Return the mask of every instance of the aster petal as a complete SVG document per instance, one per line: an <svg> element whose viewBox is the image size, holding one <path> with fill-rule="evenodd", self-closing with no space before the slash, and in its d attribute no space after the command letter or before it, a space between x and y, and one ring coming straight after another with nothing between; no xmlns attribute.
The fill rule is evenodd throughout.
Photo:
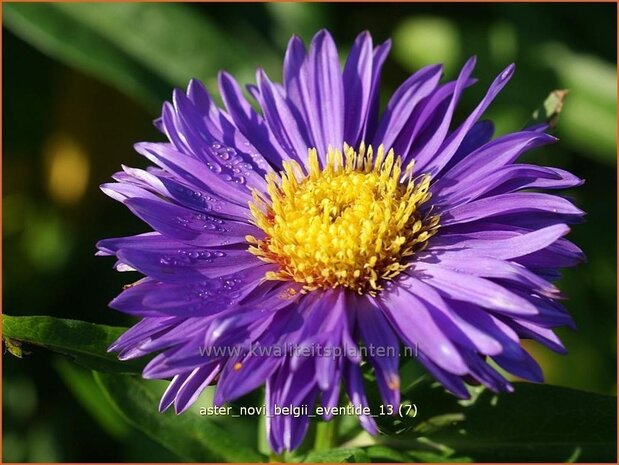
<svg viewBox="0 0 619 465"><path fill-rule="evenodd" d="M212 216L199 213L164 201L140 198L132 198L124 202L133 213L163 235L184 242L205 247L219 246L240 243L244 243L247 235L261 236L261 230L249 224L228 220L219 219Z"/></svg>
<svg viewBox="0 0 619 465"><path fill-rule="evenodd" d="M204 85L200 80L194 78L189 81L187 89L187 95L198 111L202 114L204 118L212 122L213 126L216 127L220 132L222 129L219 120L219 109Z"/></svg>
<svg viewBox="0 0 619 465"><path fill-rule="evenodd" d="M503 181L486 194L490 196L526 189L566 189L582 185L585 181L566 171L554 168L523 164L518 164L503 168L497 172L495 179Z"/></svg>
<svg viewBox="0 0 619 465"><path fill-rule="evenodd" d="M342 77L337 50L332 37L326 30L320 30L312 40L310 51L307 59L309 78L309 93L311 104L311 112L317 116L318 127L313 129L313 137L318 153L325 158L329 146L336 148L343 146L344 114L344 93Z"/></svg>
<svg viewBox="0 0 619 465"><path fill-rule="evenodd" d="M447 129L451 116L446 115L459 99L463 89L475 83L475 79L469 78L465 74L463 82L453 81L439 86L415 108L413 113L397 137L393 145L394 153L401 154L405 163L416 159L421 150L436 150L447 134Z"/></svg>
<svg viewBox="0 0 619 465"><path fill-rule="evenodd" d="M142 341L150 338L155 335L164 333L169 329L174 327L180 322L182 322L182 318L168 316L163 317L147 318L140 321L126 331L108 348L108 352L125 350L138 344Z"/></svg>
<svg viewBox="0 0 619 465"><path fill-rule="evenodd" d="M265 121L252 107L243 95L240 87L234 78L227 73L223 72L219 74L219 86L222 98L235 125L248 140L257 150L261 154L268 160L271 165L277 168L281 168L281 161L290 158L287 154L281 147L274 137Z"/></svg>
<svg viewBox="0 0 619 465"><path fill-rule="evenodd" d="M536 314L537 310L531 303L503 287L487 279L456 272L440 266L427 263L421 262L415 264L414 270L408 273L434 287L440 293L450 298L474 303L492 310L510 315L519 315Z"/></svg>
<svg viewBox="0 0 619 465"><path fill-rule="evenodd" d="M367 119L370 102L370 95L372 84L372 71L373 51L372 40L369 32L365 31L356 38L345 65L343 74L344 90L344 106L345 110L343 139L348 145L356 147L360 141L360 136Z"/></svg>
<svg viewBox="0 0 619 465"><path fill-rule="evenodd" d="M495 130L493 122L488 120L476 122L466 135L455 154L451 158L442 171L447 172L474 151L486 144L491 140Z"/></svg>
<svg viewBox="0 0 619 465"><path fill-rule="evenodd" d="M498 75L491 85L486 95L465 121L450 135L442 146L435 155L430 158L423 157L418 157L418 169L428 174L434 175L440 172L445 166L456 152L468 132L471 128L480 118L490 104L510 79L516 66L510 65Z"/></svg>
<svg viewBox="0 0 619 465"><path fill-rule="evenodd" d="M152 251L138 248L128 248L120 249L117 253L118 258L124 263L147 275L164 282L179 283L198 282L208 278L215 278L242 271L248 268L262 264L258 259L246 250L240 249L209 249L190 247L185 245Z"/></svg>
<svg viewBox="0 0 619 465"><path fill-rule="evenodd" d="M535 132L521 132L503 136L480 147L465 157L458 163L439 177L430 190L435 194L436 200L440 203L448 202L453 195L458 195L461 190L466 189L466 185L485 185L487 177L503 167L513 162L524 152L556 141L554 137L547 134Z"/></svg>
<svg viewBox="0 0 619 465"><path fill-rule="evenodd" d="M136 198L141 198L153 200L159 200L159 197L145 189L136 185L125 183L105 183L100 186L101 191L118 202L124 203L127 199Z"/></svg>
<svg viewBox="0 0 619 465"><path fill-rule="evenodd" d="M374 303L372 298L365 296L354 296L350 304L356 313L356 321L359 328L360 335L365 347L375 347L376 351L369 353L368 358L375 370L378 384L383 401L387 404L394 406L399 406L400 400L400 380L398 368L399 364L399 340L376 303ZM381 356L378 352L379 348L385 351L385 355Z"/></svg>
<svg viewBox="0 0 619 465"><path fill-rule="evenodd" d="M380 81L382 68L391 47L391 40L389 39L382 44L374 48L372 63L372 81L369 99L370 105L368 110L367 121L362 131L360 140L364 141L372 139L377 127L379 120L380 92Z"/></svg>
<svg viewBox="0 0 619 465"><path fill-rule="evenodd" d="M493 230L476 233L448 234L436 238L426 251L451 250L459 253L463 259L468 256L485 256L505 260L519 258L555 245L561 237L569 232L569 226L562 224L558 224L530 232Z"/></svg>
<svg viewBox="0 0 619 465"><path fill-rule="evenodd" d="M559 293L558 289L548 281L538 276L523 266L516 263L500 260L490 257L484 257L480 256L473 259L463 259L463 255L456 251L437 254L428 254L418 257L418 260L436 264L458 272L488 278L496 278L505 280L516 283L540 293L557 297Z"/></svg>
<svg viewBox="0 0 619 465"><path fill-rule="evenodd" d="M300 161L306 159L308 148L310 146L305 128L301 127L300 122L294 115L292 110L279 91L269 79L261 68L257 73L257 83L261 99L261 104L265 118L275 138L288 157Z"/></svg>
<svg viewBox="0 0 619 465"><path fill-rule="evenodd" d="M211 166L219 166L222 172L225 172L232 159L237 158L244 164L248 166L245 170L244 177L249 185L255 188L264 188L264 180L263 175L268 167L268 163L256 150L242 134L226 113L217 109L214 112L215 121L211 121L211 115L202 115L183 91L176 89L173 94L174 111L170 106L164 106L163 115L163 121L168 128L171 124L175 133L175 138L171 139L181 152L192 155ZM222 152L218 150L223 143L226 147L227 152ZM229 170L226 174L231 175L235 174ZM250 153L245 153L246 149Z"/></svg>
<svg viewBox="0 0 619 465"><path fill-rule="evenodd" d="M458 190L448 197L448 202L452 207L463 203L467 203L482 197L493 197L497 195L533 188L567 188L583 183L576 177L566 178L553 169L523 164L514 164L501 168L482 179L470 179L460 184Z"/></svg>
<svg viewBox="0 0 619 465"><path fill-rule="evenodd" d="M461 375L467 373L467 368L457 348L443 330L432 317L426 305L403 286L398 281L379 295L376 300L386 316L401 337L410 347L414 347L425 353L435 364L450 372Z"/></svg>
<svg viewBox="0 0 619 465"><path fill-rule="evenodd" d="M454 85L449 104L437 127L432 132L430 139L426 142L424 146L410 155L415 161L417 169L427 172L426 166L433 159L443 143L447 134L455 109L456 105L459 100L463 90L468 83L476 62L476 57L471 57L464 65ZM417 134L431 117L438 106L450 92L450 86L445 86L429 99L428 103L423 109L412 129L411 138Z"/></svg>
<svg viewBox="0 0 619 465"><path fill-rule="evenodd" d="M270 270L270 265L260 265L236 273L213 279L204 279L200 282L178 284L161 282L150 278L143 279L126 289L110 303L111 307L129 314L146 317L173 316L207 316L215 314L246 298L253 298L252 294L260 284L265 272Z"/></svg>
<svg viewBox="0 0 619 465"><path fill-rule="evenodd" d="M554 333L552 329L541 327L534 323L520 320L510 320L505 322L517 331L520 337L531 339L540 343L552 350L560 354L566 354L567 351L558 336Z"/></svg>
<svg viewBox="0 0 619 465"><path fill-rule="evenodd" d="M442 71L442 65L431 65L421 69L408 78L395 92L389 101L387 107L382 116L372 142L376 146L383 144L388 149L392 147L399 133L404 127L417 105L435 89L440 79Z"/></svg>
<svg viewBox="0 0 619 465"><path fill-rule="evenodd" d="M358 364L346 361L344 375L346 391L348 396L353 406L359 408L365 408L369 406L363 385L363 380ZM362 426L366 431L373 435L378 435L378 429L375 420L369 415L360 415L359 419Z"/></svg>
<svg viewBox="0 0 619 465"><path fill-rule="evenodd" d="M140 143L135 145L135 150L154 163L175 174L180 178L207 191L211 191L219 196L244 206L252 199L251 194L243 183L234 181L232 177L228 178L223 175L219 175L200 161L175 150L165 144L155 143Z"/></svg>
<svg viewBox="0 0 619 465"><path fill-rule="evenodd" d="M541 193L518 192L494 196L481 199L445 210L441 217L441 224L445 226L456 223L463 223L494 216L509 213L546 212L560 215L580 217L585 213L576 207L569 201L563 198L553 195Z"/></svg>
<svg viewBox="0 0 619 465"><path fill-rule="evenodd" d="M226 364L221 374L221 377L218 383L214 401L215 405L221 405L225 402L230 402L252 391L262 385L266 380L282 363L282 359L278 357L261 355L250 355L233 359Z"/></svg>
<svg viewBox="0 0 619 465"><path fill-rule="evenodd" d="M423 353L419 352L417 357L420 362L432 375L436 379L449 391L456 396L462 399L469 399L471 396L461 376L453 374L441 368L435 364Z"/></svg>
<svg viewBox="0 0 619 465"><path fill-rule="evenodd" d="M208 365L199 367L193 370L191 374L187 378L180 387L175 399L175 413L180 414L189 408L198 398L204 390L215 378L219 373L220 366L217 364L212 365Z"/></svg>
<svg viewBox="0 0 619 465"><path fill-rule="evenodd" d="M227 201L216 195L169 178L158 177L146 171L127 167L123 167L126 171L114 174L114 178L120 182L116 183L107 183L100 186L101 190L107 195L116 200L123 203L128 199L135 198L143 198L158 201L164 198L175 204L186 207L218 217L248 222L251 214L247 207ZM144 181L148 177L150 181Z"/></svg>
<svg viewBox="0 0 619 465"><path fill-rule="evenodd" d="M454 308L460 305L456 302L447 303L435 289L419 280L404 277L403 280L410 292L429 303L428 310L436 315L440 313L461 331L462 335L452 333L455 341L459 341L462 346L469 346L486 355L493 355L501 353L503 348L499 341L494 337L492 331L485 331L461 316Z"/></svg>
<svg viewBox="0 0 619 465"><path fill-rule="evenodd" d="M274 406L288 406L313 405L318 392L312 380L313 374L313 365L308 362L298 369L292 375L284 364L267 382L267 405L269 409L267 416L267 429L271 446L276 450L282 451L285 449L290 450L298 446L306 433L309 422L309 417L305 416L296 419L289 415L274 415L273 410Z"/></svg>
<svg viewBox="0 0 619 465"><path fill-rule="evenodd" d="M520 352L517 356L510 356L506 354L501 354L492 358L499 366L512 374L527 380L537 382L543 382L543 374L541 368L534 358L523 349Z"/></svg>
<svg viewBox="0 0 619 465"><path fill-rule="evenodd" d="M176 397L180 388L187 379L191 373L189 372L187 373L179 374L174 376L172 380L168 385L160 401L159 408L159 412L163 412L169 408L173 404Z"/></svg>

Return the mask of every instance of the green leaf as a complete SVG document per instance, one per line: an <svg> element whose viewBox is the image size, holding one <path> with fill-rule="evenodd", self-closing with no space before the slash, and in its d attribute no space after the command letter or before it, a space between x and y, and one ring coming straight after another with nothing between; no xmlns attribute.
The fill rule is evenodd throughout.
<svg viewBox="0 0 619 465"><path fill-rule="evenodd" d="M456 67L461 55L462 39L458 25L453 21L444 17L415 15L404 19L398 24L393 32L393 58L410 71L416 70L423 66L434 63L438 60L444 64L447 73L450 74Z"/></svg>
<svg viewBox="0 0 619 465"><path fill-rule="evenodd" d="M101 325L75 320L53 318L48 316L30 316L16 317L2 314L2 335L4 340L8 340L10 344L30 344L42 347L70 357L77 363L87 368L99 371L121 373L140 373L145 361L119 361L115 354L107 353L107 348L128 328Z"/></svg>
<svg viewBox="0 0 619 465"><path fill-rule="evenodd" d="M473 401L459 402L436 383L425 382L410 392L406 399L418 405L418 415L414 418L376 418L382 430L390 434L392 439L399 439L398 448L406 448L410 451L430 447L436 453L442 451L445 456L471 457L475 461L502 461L515 462L538 461L560 462L570 460L593 462L615 461L616 451L616 397L607 396L554 386L525 383L515 383L515 392L497 395L482 389L475 390Z"/></svg>
<svg viewBox="0 0 619 465"><path fill-rule="evenodd" d="M596 56L578 53L558 43L552 43L542 47L539 60L554 69L559 79L560 85L570 89L571 94L564 111L558 133L559 137L568 141L581 150L583 155L608 164L616 164L617 130L617 89L616 82L617 76L616 65L602 60Z"/></svg>
<svg viewBox="0 0 619 465"><path fill-rule="evenodd" d="M365 449L365 451L368 456L372 461L381 462L399 462L404 463L411 462L412 458L404 453L395 449L380 445L375 446L371 446Z"/></svg>
<svg viewBox="0 0 619 465"><path fill-rule="evenodd" d="M163 100L169 98L172 86L185 87L190 79L194 77L204 80L210 86L215 86L218 70L225 69L235 74L241 81L253 78L253 69L259 65L268 68L275 64L275 56L270 47L247 25L234 32L224 30L191 5L155 3L54 3L8 4L5 10L6 24L13 32L51 56L107 82L136 97L152 109L158 108ZM252 43L251 47L244 47L242 43Z"/></svg>
<svg viewBox="0 0 619 465"><path fill-rule="evenodd" d="M221 460L232 462L257 462L264 461L264 457L257 452L240 443L232 432L228 432L207 418L199 416L189 411L177 416L173 412L159 413L158 408L159 397L147 386L148 383L134 376L95 373L95 378L109 399L128 422L185 460L199 462L211 462Z"/></svg>
<svg viewBox="0 0 619 465"><path fill-rule="evenodd" d="M83 25L90 28L113 43L157 75L174 85L185 86L190 78L195 77L214 80L219 69L238 71L246 68L247 63L254 61L261 51L260 44L255 42L251 52L249 48L243 47L239 35L226 34L206 16L192 6L180 4L142 3L129 3L74 3L54 4L58 9Z"/></svg>
<svg viewBox="0 0 619 465"><path fill-rule="evenodd" d="M303 462L308 463L365 463L370 462L370 459L363 449L349 448L340 448L338 449L333 449L311 452L304 458Z"/></svg>
<svg viewBox="0 0 619 465"><path fill-rule="evenodd" d="M54 367L66 385L76 398L107 433L119 440L125 439L130 432L131 428L124 419L116 411L106 399L101 397L101 390L93 377L92 371L86 370L79 367L63 358L58 357L54 362Z"/></svg>
<svg viewBox="0 0 619 465"><path fill-rule="evenodd" d="M75 68L113 85L129 95L133 96L153 110L157 108L162 100L169 95L169 85L160 77L150 72L146 67L96 31L66 13L53 4L44 3L16 4L6 4L3 13L4 24L13 32L45 53Z"/></svg>

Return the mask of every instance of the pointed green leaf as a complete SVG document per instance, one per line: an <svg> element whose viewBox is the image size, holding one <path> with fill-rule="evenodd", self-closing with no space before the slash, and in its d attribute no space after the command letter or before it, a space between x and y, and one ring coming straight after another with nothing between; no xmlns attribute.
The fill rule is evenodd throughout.
<svg viewBox="0 0 619 465"><path fill-rule="evenodd" d="M254 67L260 65L268 69L275 60L273 51L248 25L233 33L223 30L207 16L192 6L183 4L149 3L48 3L11 4L5 6L5 23L9 29L45 53L105 81L134 96L154 110L160 107L162 100L169 99L172 86L185 87L190 79L195 77L206 81L209 86L215 85L218 71L222 68L233 73L242 81L252 79ZM243 42L252 44L251 48L242 46Z"/></svg>
<svg viewBox="0 0 619 465"><path fill-rule="evenodd" d="M92 370L120 373L140 373L145 361L129 361L123 362L117 359L116 354L108 353L107 348L128 328L100 325L76 320L62 319L45 316L30 316L16 317L2 314L2 337L11 346L27 344L39 346L70 357L77 363Z"/></svg>
<svg viewBox="0 0 619 465"><path fill-rule="evenodd" d="M303 462L308 463L365 463L370 462L370 459L363 449L349 448L340 448L338 449L333 449L311 452L306 456Z"/></svg>
<svg viewBox="0 0 619 465"><path fill-rule="evenodd" d="M380 429L393 439L397 439L398 449L406 448L411 452L424 449L443 454L447 461L451 461L450 457L470 457L475 461L501 461L516 462L537 461L561 462L571 460L594 462L614 461L616 453L616 397L595 394L562 387L527 383L515 383L515 393L496 394L477 388L471 401L459 401L436 383L426 381L413 389L402 399L415 403L418 407L417 417L394 418L381 416L377 418Z"/></svg>
<svg viewBox="0 0 619 465"><path fill-rule="evenodd" d="M144 66L109 40L60 9L55 4L39 3L20 4L15 3L5 5L3 13L4 24L13 32L45 53L73 67L115 86L127 94L133 96L153 110L159 107L160 103L169 93L169 85L160 77L152 73Z"/></svg>
<svg viewBox="0 0 619 465"><path fill-rule="evenodd" d="M264 462L264 457L256 451L240 443L232 432L227 431L208 418L199 416L189 411L177 416L172 412L158 413L159 397L147 386L148 382L134 376L95 373L95 378L110 400L127 421L170 450L186 460L198 462L210 462L222 460L233 462Z"/></svg>

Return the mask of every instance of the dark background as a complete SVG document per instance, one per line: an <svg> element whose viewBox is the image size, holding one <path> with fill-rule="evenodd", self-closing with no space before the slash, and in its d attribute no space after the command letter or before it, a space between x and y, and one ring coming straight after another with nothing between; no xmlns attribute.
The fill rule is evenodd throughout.
<svg viewBox="0 0 619 465"><path fill-rule="evenodd" d="M107 303L134 277L111 270L113 259L94 258L95 242L101 238L144 232L147 227L97 189L123 164L143 167L146 162L131 150L133 142L162 139L150 124L174 86L183 87L191 76L203 79L215 94L216 70L224 67L249 83L257 66L264 66L272 78L280 78L285 43L293 32L308 40L320 27L327 27L335 37L343 56L360 30L369 29L377 43L391 36L395 42L383 74L382 95L387 97L410 72L429 62L445 62L447 76L452 79L468 56L477 54L479 83L464 95L460 117L472 108L494 76L513 60L518 64L515 76L486 114L496 122L498 134L520 129L551 90L564 87L571 90L556 132L561 142L526 156L535 163L566 168L586 180L585 186L569 193L587 214L586 223L575 227L570 237L587 253L588 263L565 272L560 287L570 299L565 303L577 323L578 331L559 330L570 354L561 357L531 343L530 349L543 366L547 382L606 394L616 393L616 4L286 4L100 5L45 5L34 25L27 23L17 5L5 5L3 23L3 312L13 315L48 315L119 325L131 325L131 320L107 308ZM177 459L128 426L92 394L75 369L42 349L30 348L31 353L20 360L6 353L3 360L3 461L152 461ZM75 25L76 18L83 19L94 33L84 35ZM99 58L108 48L120 51L108 59ZM125 64L127 56L138 60L133 69ZM89 49L93 51L80 56L74 49ZM55 23L59 14L71 20ZM197 39L188 40L193 27Z"/></svg>

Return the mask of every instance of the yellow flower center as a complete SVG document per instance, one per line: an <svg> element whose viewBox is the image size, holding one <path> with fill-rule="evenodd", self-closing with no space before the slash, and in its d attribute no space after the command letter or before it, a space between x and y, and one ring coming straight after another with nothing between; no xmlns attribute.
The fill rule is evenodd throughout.
<svg viewBox="0 0 619 465"><path fill-rule="evenodd" d="M310 149L306 171L295 161L283 162L284 171L279 174L271 173L266 177L268 196L255 192L250 207L256 225L264 231L265 238L260 240L248 235L249 251L265 262L277 264L280 270L267 273L265 279L294 281L303 284L305 290L325 289L342 286L360 293L368 292L373 294L381 289L381 280L392 279L408 267L411 255L421 249L438 228L439 216L421 217L418 207L429 199L429 174L412 178L412 163L403 171L401 158L395 156L392 149L386 156L381 145L375 155L371 146L366 149L362 143L358 153L346 144L343 151L330 149L325 166L321 169L315 149Z"/></svg>

